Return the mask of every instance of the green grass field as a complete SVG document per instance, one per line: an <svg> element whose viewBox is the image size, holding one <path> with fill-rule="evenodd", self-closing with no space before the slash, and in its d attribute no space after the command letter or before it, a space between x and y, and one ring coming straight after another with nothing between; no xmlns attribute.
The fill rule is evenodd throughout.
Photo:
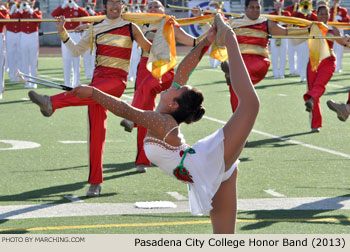
<svg viewBox="0 0 350 252"><path fill-rule="evenodd" d="M101 198L86 198L88 171L87 164L88 160L86 143L65 144L59 141L87 141L87 107L72 107L59 110L50 118L43 117L37 106L28 101L27 91L23 84L11 83L7 77L5 86L6 90L0 104L0 207L23 205L22 210L9 210L0 212L0 233L154 233L158 234L173 233L212 233L209 215L193 216L188 212L111 214L106 213L98 216L80 216L16 218L20 213L30 213L43 208L50 208L50 204L77 205L82 202L71 202L66 196L73 196L96 206L107 203L133 203L141 201L178 201L166 192L176 192L187 197L187 189L185 185L168 176L157 167L151 167L145 174L136 174L134 162L136 151L136 131L127 134L119 125L121 119L109 113L107 135L104 156L104 180ZM299 77L286 75L284 80L271 79L272 71L256 88L261 101L261 108L253 131L248 138L249 142L240 157L238 190L240 200L250 202L245 210L239 207L236 232L242 234L307 234L349 233L350 218L349 201L350 194L349 151L349 122L340 122L334 113L327 108L326 103L328 99L345 102L347 98L350 70L350 54L345 53L343 63L343 72L334 74L321 101L323 120L323 126L320 133L310 134L309 115L306 111L302 97L306 89L306 83L299 83ZM231 116L228 88L221 70L209 68L209 60L206 56L191 76L190 84L201 89L205 96L206 117L192 126L183 125L181 129L190 145L217 129ZM62 62L60 57L40 57L39 62L39 76L53 80L63 80ZM41 144L38 148L7 150L11 145L7 140L27 141ZM41 86L36 91L42 94L53 95L61 91ZM132 99L134 84L129 82L123 100ZM295 203L296 207L287 207L284 203L313 198L307 203ZM280 208L259 208L258 203L268 206L275 201ZM331 208L318 207L324 203L333 203ZM272 196L271 191L279 193L281 197ZM88 83L82 73L82 83Z"/></svg>

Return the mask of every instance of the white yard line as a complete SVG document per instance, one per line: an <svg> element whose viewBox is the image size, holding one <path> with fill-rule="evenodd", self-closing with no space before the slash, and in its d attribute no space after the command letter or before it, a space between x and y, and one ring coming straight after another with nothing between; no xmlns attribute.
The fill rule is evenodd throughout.
<svg viewBox="0 0 350 252"><path fill-rule="evenodd" d="M167 194L168 194L177 200L184 200L188 199L186 197L182 195L177 192L167 192Z"/></svg>
<svg viewBox="0 0 350 252"><path fill-rule="evenodd" d="M71 201L72 202L85 202L82 200L78 197L74 195L66 195L63 197Z"/></svg>
<svg viewBox="0 0 350 252"><path fill-rule="evenodd" d="M188 201L177 201L172 203L177 206L175 207L148 209L137 208L134 203L84 203L62 204L25 205L0 205L0 220L9 219L45 218L57 217L88 216L100 216L128 214L148 214L163 213L186 212L190 212ZM303 198L266 198L244 199L238 199L238 210L243 211L276 210L350 210L350 197L313 197L315 198L305 197Z"/></svg>
<svg viewBox="0 0 350 252"><path fill-rule="evenodd" d="M267 189L269 190L264 190L265 193L266 191L266 193L276 197L286 197L286 196L273 190L274 189Z"/></svg>
<svg viewBox="0 0 350 252"><path fill-rule="evenodd" d="M301 145L301 146L325 152L331 154L347 158L350 158L350 155L348 154L343 153L335 151L325 148L316 146L298 141L294 140L290 140L290 139L268 133L261 131L253 129L252 132L258 134L268 137L277 139L281 141L283 141L297 145ZM206 116L203 116L203 118L213 121L223 124L227 123L226 122L218 119Z"/></svg>

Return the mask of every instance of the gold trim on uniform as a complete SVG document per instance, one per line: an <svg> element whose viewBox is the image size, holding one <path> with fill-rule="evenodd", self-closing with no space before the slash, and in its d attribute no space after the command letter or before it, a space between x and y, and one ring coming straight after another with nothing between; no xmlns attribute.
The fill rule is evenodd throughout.
<svg viewBox="0 0 350 252"><path fill-rule="evenodd" d="M267 32L259 30L247 28L238 28L234 30L237 36L245 36L250 37L263 38L267 39Z"/></svg>
<svg viewBox="0 0 350 252"><path fill-rule="evenodd" d="M127 72L129 71L129 68L130 60L123 59L119 58L97 55L96 58L97 56L96 62L97 60L97 66L101 66L114 68L118 68L123 70Z"/></svg>
<svg viewBox="0 0 350 252"><path fill-rule="evenodd" d="M62 32L59 32L59 35L62 41L64 42L68 40L69 39L69 35L67 31L66 30L65 28Z"/></svg>
<svg viewBox="0 0 350 252"><path fill-rule="evenodd" d="M239 44L239 47L242 54L252 54L264 56L264 57L269 58L268 48L265 48L257 45L247 44Z"/></svg>
<svg viewBox="0 0 350 252"><path fill-rule="evenodd" d="M132 48L133 43L130 38L129 36L125 36L118 34L105 34L102 36L97 38L97 44L107 45L111 46L115 46L125 48Z"/></svg>

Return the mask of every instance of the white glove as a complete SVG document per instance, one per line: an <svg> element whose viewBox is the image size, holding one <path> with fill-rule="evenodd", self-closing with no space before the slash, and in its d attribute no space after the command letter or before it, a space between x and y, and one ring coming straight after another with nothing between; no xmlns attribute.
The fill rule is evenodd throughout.
<svg viewBox="0 0 350 252"><path fill-rule="evenodd" d="M2 6L1 4L0 9L6 10L6 8L3 4Z"/></svg>
<svg viewBox="0 0 350 252"><path fill-rule="evenodd" d="M72 0L71 7L71 8L75 8L73 9L78 10L78 6L75 2L75 1Z"/></svg>
<svg viewBox="0 0 350 252"><path fill-rule="evenodd" d="M69 5L68 0L65 0L61 7L63 10L65 8Z"/></svg>
<svg viewBox="0 0 350 252"><path fill-rule="evenodd" d="M21 6L20 7L17 11L18 12L22 12L24 8L23 3L19 5Z"/></svg>
<svg viewBox="0 0 350 252"><path fill-rule="evenodd" d="M94 11L90 8L88 8L87 11L91 16L95 16L95 11Z"/></svg>
<svg viewBox="0 0 350 252"><path fill-rule="evenodd" d="M338 15L335 17L336 22L337 21L342 21L342 17Z"/></svg>
<svg viewBox="0 0 350 252"><path fill-rule="evenodd" d="M34 12L32 8L27 4L24 8L25 11L31 13L29 14L33 14L33 12Z"/></svg>
<svg viewBox="0 0 350 252"><path fill-rule="evenodd" d="M9 14L11 15L15 12L17 11L17 7L16 4L13 4L11 7Z"/></svg>

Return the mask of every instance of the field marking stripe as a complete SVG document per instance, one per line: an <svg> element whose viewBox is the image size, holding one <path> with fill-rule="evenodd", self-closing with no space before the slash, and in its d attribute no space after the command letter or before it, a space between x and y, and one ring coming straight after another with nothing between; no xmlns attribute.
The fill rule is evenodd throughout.
<svg viewBox="0 0 350 252"><path fill-rule="evenodd" d="M335 151L325 148L316 146L298 141L294 140L290 140L290 139L274 135L257 130L254 130L253 128L252 132L269 137L281 140L281 141L285 141L290 143L303 146L309 148L314 149L325 152L335 155L341 156L346 158L350 158L350 155L348 154L343 153Z"/></svg>
<svg viewBox="0 0 350 252"><path fill-rule="evenodd" d="M277 139L283 141L291 143L296 145L300 145L309 148L314 149L325 152L335 155L341 156L346 158L350 158L350 155L348 154L343 153L335 151L325 148L316 146L298 141L278 136L268 133L253 129L252 132L258 134L268 137ZM209 120L221 123L221 124L225 124L227 122L225 121L214 118L206 116L203 116L203 118L205 118Z"/></svg>
<svg viewBox="0 0 350 252"><path fill-rule="evenodd" d="M194 221L172 222L164 222L142 223L134 223L112 224L107 224L85 225L59 226L38 227L9 229L0 229L0 232L23 231L36 231L59 230L81 229L104 228L111 228L134 227L142 227L163 226L186 225L211 224L211 220L202 220L198 221ZM350 218L324 218L304 219L300 218L292 219L270 219L237 219L237 223L265 222L341 222L350 222Z"/></svg>
<svg viewBox="0 0 350 252"><path fill-rule="evenodd" d="M274 189L268 189L263 191L266 192L266 193L276 197L286 197L286 196L273 190Z"/></svg>

